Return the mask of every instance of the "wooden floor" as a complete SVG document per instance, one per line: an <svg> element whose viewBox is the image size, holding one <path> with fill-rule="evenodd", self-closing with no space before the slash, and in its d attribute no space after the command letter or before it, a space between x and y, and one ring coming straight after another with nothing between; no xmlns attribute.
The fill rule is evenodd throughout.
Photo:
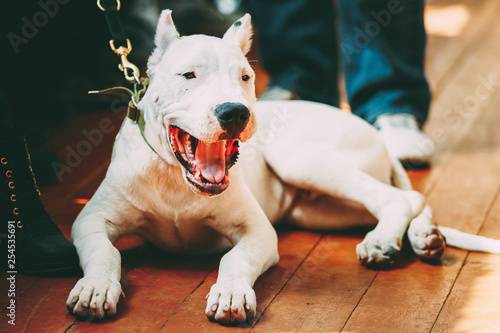
<svg viewBox="0 0 500 333"><path fill-rule="evenodd" d="M127 298L121 300L116 318L99 322L80 322L66 312L65 303L67 295L79 277L55 278L41 278L18 275L16 282L16 327L7 326L7 292L0 293L0 331L4 332L241 332L500 332L500 256L447 249L440 265L423 264L408 250L391 270L377 271L364 268L356 260L355 245L362 240L363 232L319 233L282 228L278 230L281 259L278 265L264 274L255 284L258 303L256 320L251 326L228 328L208 321L204 315L205 297L216 278L219 256L184 258L163 253L147 246L133 247L141 242L133 238L119 240L118 246L123 252L122 285ZM438 223L472 233L500 238L500 2L471 0L451 1L427 1L428 47L427 73L434 93L431 114L426 130L438 144L431 170L409 172L415 187L427 197ZM53 218L67 235L76 216L102 180L109 161L113 138L124 112L102 112L75 116L68 128L54 131L53 136L59 147L58 153L68 167L60 185L42 188L43 198ZM91 143L82 132L98 128L103 118L115 125L115 131L105 135L102 143ZM70 150L90 152L79 161L71 158Z"/></svg>

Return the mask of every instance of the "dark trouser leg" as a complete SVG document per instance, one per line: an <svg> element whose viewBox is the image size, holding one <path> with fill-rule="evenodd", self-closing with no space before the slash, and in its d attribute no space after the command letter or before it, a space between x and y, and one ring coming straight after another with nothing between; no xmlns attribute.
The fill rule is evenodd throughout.
<svg viewBox="0 0 500 333"><path fill-rule="evenodd" d="M338 88L337 51L337 43L335 33L333 0L251 0L249 2L253 22L258 34L260 56L260 60L264 68L271 76L270 86L275 85L290 90L303 99L326 103L337 106L339 102Z"/></svg>
<svg viewBox="0 0 500 333"><path fill-rule="evenodd" d="M386 113L405 113L412 114L421 125L427 120L430 98L430 90L423 69L425 45L425 32L423 22L423 14L424 4L422 0L339 0L338 5L341 37L340 50L346 84L346 88L348 100L354 113L372 123L376 120L379 115Z"/></svg>

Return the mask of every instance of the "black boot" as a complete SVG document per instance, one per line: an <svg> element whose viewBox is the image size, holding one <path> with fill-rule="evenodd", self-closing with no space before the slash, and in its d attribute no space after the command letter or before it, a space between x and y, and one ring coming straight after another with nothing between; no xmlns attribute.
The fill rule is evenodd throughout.
<svg viewBox="0 0 500 333"><path fill-rule="evenodd" d="M7 238L2 237L3 249L7 248L7 255L3 257L6 262L8 271L16 271L31 274L49 274L55 272L62 272L77 271L79 263L77 254L73 245L66 239L58 228L52 221L44 207L32 171L29 156L24 138L18 135L6 140L0 141L0 201L2 205L2 222L7 233ZM15 262L6 260L15 257Z"/></svg>

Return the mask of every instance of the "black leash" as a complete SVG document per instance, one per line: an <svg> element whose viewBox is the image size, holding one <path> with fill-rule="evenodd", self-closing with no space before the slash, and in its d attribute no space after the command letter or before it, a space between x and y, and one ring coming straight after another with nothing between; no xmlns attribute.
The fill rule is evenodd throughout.
<svg viewBox="0 0 500 333"><path fill-rule="evenodd" d="M123 72L125 77L128 82L141 85L139 68L132 63L126 57L131 53L132 47L130 40L126 38L120 18L118 13L121 7L121 3L120 0L97 0L97 6L104 12L108 27L112 37L109 43L112 50L116 54L121 57L121 62L118 68Z"/></svg>
<svg viewBox="0 0 500 333"><path fill-rule="evenodd" d="M133 91L125 87L114 87L109 89L89 91L88 94L121 94L125 93L130 95L131 99L128 105L127 115L134 123L139 124L142 134L143 128L143 121L141 111L137 105L146 92L149 82L148 78L140 77L139 69L135 65L128 61L127 56L131 52L132 48L130 40L126 38L123 29L118 13L121 6L120 0L97 0L97 6L104 11L109 30L113 39L110 40L110 46L114 53L120 56L121 62L118 68L123 72L127 81L134 84L134 89Z"/></svg>
<svg viewBox="0 0 500 333"><path fill-rule="evenodd" d="M122 46L126 46L127 44L125 35L123 29L119 16L118 12L121 8L121 4L120 0L101 0L97 1L98 7L105 13L105 17L108 25L108 28L115 43L115 45Z"/></svg>

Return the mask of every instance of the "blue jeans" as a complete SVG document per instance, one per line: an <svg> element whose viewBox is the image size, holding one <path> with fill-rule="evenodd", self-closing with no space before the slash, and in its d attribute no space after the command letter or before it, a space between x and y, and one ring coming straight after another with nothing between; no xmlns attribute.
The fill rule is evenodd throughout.
<svg viewBox="0 0 500 333"><path fill-rule="evenodd" d="M389 113L406 113L414 115L419 123L423 124L427 119L430 100L430 89L424 73L425 32L423 22L424 0L338 0L335 8L332 0L249 0L249 6L258 35L261 64L271 76L270 85L275 85L292 91L303 99L338 106L339 98L338 86L339 72L343 73L347 98L353 112L372 124L379 115Z"/></svg>

